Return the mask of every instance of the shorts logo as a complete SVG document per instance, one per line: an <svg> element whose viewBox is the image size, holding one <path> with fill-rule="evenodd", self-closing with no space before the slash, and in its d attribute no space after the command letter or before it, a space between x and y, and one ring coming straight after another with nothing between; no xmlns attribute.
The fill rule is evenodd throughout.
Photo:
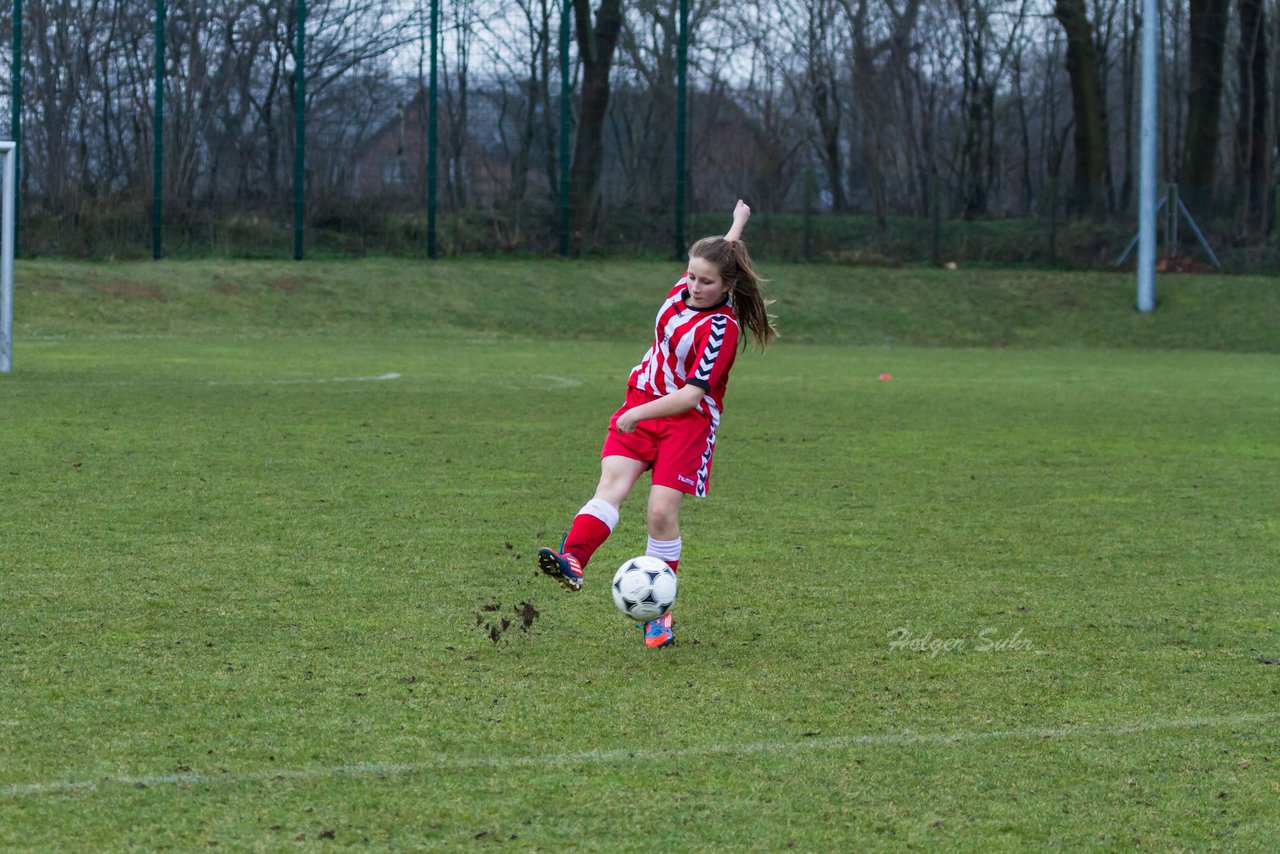
<svg viewBox="0 0 1280 854"><path fill-rule="evenodd" d="M696 487L696 482L693 480L683 475L677 475L677 480L682 483L687 485Z"/></svg>

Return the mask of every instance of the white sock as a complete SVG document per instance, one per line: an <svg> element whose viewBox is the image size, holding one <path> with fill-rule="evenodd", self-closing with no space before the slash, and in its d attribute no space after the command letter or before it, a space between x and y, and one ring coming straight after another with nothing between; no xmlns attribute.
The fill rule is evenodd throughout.
<svg viewBox="0 0 1280 854"><path fill-rule="evenodd" d="M599 498L593 498L581 508L578 515L587 514L599 519L612 531L617 526L619 519L619 511L614 506Z"/></svg>
<svg viewBox="0 0 1280 854"><path fill-rule="evenodd" d="M656 557L667 562L678 562L681 556L682 546L682 538L678 537L672 540L657 540L650 536L647 543L646 555Z"/></svg>

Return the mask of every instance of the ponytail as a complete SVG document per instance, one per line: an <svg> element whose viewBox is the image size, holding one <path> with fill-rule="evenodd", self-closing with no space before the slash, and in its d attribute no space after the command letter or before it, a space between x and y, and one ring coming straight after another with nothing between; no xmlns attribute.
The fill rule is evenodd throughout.
<svg viewBox="0 0 1280 854"><path fill-rule="evenodd" d="M729 290L737 316L750 332L758 348L763 352L771 341L778 336L773 317L766 310L775 301L765 296L762 286L767 281L756 272L745 244L741 239L727 240L722 237L706 237L694 243L689 252L690 257L697 257L715 264ZM745 338L742 343L743 350L747 345Z"/></svg>

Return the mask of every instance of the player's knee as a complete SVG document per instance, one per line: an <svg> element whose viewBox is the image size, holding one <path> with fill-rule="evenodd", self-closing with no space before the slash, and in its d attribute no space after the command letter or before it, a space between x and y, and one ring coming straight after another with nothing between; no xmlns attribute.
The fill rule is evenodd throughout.
<svg viewBox="0 0 1280 854"><path fill-rule="evenodd" d="M667 540L672 539L679 535L678 507L671 507L658 504L648 507L648 526L650 535L657 539Z"/></svg>

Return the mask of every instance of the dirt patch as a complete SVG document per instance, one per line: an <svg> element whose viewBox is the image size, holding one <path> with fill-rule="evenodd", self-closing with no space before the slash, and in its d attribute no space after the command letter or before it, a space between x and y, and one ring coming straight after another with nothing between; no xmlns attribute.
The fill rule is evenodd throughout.
<svg viewBox="0 0 1280 854"><path fill-rule="evenodd" d="M147 299L162 303L169 301L167 297L155 287L135 282L125 281L111 281L89 285L92 290L123 300L134 300Z"/></svg>
<svg viewBox="0 0 1280 854"><path fill-rule="evenodd" d="M536 610L532 604L524 601L521 605L516 607L515 610L522 623L524 630L529 630L536 619L540 616L540 612Z"/></svg>
<svg viewBox="0 0 1280 854"><path fill-rule="evenodd" d="M267 286L272 289L287 294L293 294L299 292L304 287L304 282L302 278L298 276L283 276L271 279L266 282Z"/></svg>
<svg viewBox="0 0 1280 854"><path fill-rule="evenodd" d="M1170 273L1209 274L1214 272L1214 268L1209 263L1186 256L1176 256L1159 259L1156 264L1156 272L1163 274Z"/></svg>
<svg viewBox="0 0 1280 854"><path fill-rule="evenodd" d="M541 613L530 602L524 602L507 609L500 603L495 602L482 605L482 611L495 616L487 617L480 613L475 613L475 622L495 645L502 639L504 633L518 625L524 633L529 632ZM498 616L497 612L510 610L516 618Z"/></svg>
<svg viewBox="0 0 1280 854"><path fill-rule="evenodd" d="M61 293L63 289L61 280L57 278L29 277L24 276L22 280L22 288L29 292Z"/></svg>

